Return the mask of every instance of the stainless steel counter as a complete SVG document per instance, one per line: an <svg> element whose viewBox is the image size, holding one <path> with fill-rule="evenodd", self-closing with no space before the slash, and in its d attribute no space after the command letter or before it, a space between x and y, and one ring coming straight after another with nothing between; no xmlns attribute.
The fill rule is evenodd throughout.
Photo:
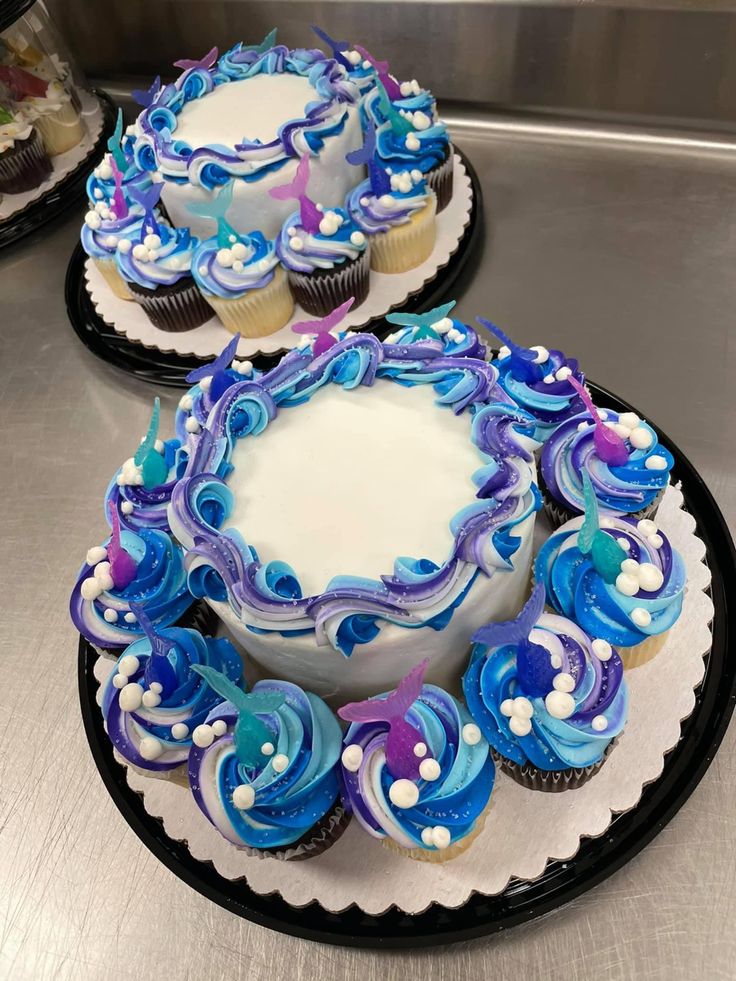
<svg viewBox="0 0 736 981"><path fill-rule="evenodd" d="M736 742L734 726L700 787L667 829L639 857L596 890L546 919L487 941L439 950L386 954L328 948L281 936L237 919L193 892L158 863L136 839L106 794L86 747L76 696L76 638L65 609L77 564L104 531L100 500L111 472L131 453L148 421L153 389L97 362L78 342L65 319L63 277L81 215L76 215L0 254L0 387L3 413L2 446L0 693L0 978L25 979L265 979L473 979L486 977L536 979L723 979L736 977ZM456 138L476 165L486 196L487 231L477 273L458 306L460 316L489 315L525 342L559 346L579 356L590 375L639 407L666 430L700 469L733 527L736 522L736 466L734 455L736 352L732 323L736 300L736 153L567 133L504 126L455 128ZM163 392L163 417L169 421L178 394Z"/></svg>

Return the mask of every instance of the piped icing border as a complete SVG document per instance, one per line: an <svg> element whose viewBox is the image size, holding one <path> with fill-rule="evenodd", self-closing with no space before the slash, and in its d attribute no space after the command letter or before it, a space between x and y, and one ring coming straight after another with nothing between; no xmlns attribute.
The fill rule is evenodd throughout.
<svg viewBox="0 0 736 981"><path fill-rule="evenodd" d="M317 357L307 348L290 352L276 367L259 378L233 383L213 407L201 432L190 437L193 447L186 473L173 489L168 519L174 535L185 548L189 587L195 596L228 602L239 619L254 632L314 633L318 645L330 645L349 657L356 644L368 643L378 635L381 623L392 623L409 629L427 626L439 631L445 627L480 572L488 576L513 568L513 556L522 541L512 530L540 507L540 495L534 482L533 451L538 445L531 435L535 422L526 412L509 404L498 384L496 368L477 358L445 356L443 345L415 343L381 343L373 334L345 336ZM333 577L324 593L304 597L295 571L283 561L261 562L254 548L234 529L219 531L232 510L233 496L226 482L233 448L238 439L262 433L281 409L301 405L326 384L336 383L347 389L374 384L376 379L387 379L403 385L432 384L439 404L459 413L468 409L473 415L471 437L480 454L480 467L472 477L478 489L475 499L450 519L454 542L447 560L440 566L423 558L397 558L392 574L376 580L344 576Z"/></svg>
<svg viewBox="0 0 736 981"><path fill-rule="evenodd" d="M288 160L316 153L328 137L341 131L347 119L347 108L359 101L359 91L340 64L317 49L289 49L281 44L263 52L241 52L242 60L234 61L234 49L208 65L204 62L185 69L176 81L160 88L138 117L133 154L137 167L144 171L158 171L165 180L196 185L211 190L236 177L250 183L284 165ZM194 148L176 137L177 118L186 104L211 92L220 85L253 77L259 74L278 74L289 73L307 78L314 89L315 97L302 118L286 121L280 126L276 137L268 142L243 142L230 149L222 145Z"/></svg>

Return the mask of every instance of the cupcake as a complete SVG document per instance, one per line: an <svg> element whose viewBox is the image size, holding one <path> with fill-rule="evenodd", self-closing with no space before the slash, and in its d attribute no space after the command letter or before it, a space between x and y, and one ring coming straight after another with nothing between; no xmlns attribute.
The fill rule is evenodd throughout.
<svg viewBox="0 0 736 981"><path fill-rule="evenodd" d="M173 627L156 630L141 607L131 604L146 637L131 644L120 657L103 690L101 706L107 732L115 748L123 759L136 770L150 776L165 777L185 773L192 745L206 743L224 724L214 731L204 722L209 713L222 699L193 669L193 665L204 665L223 674L235 685L242 685L242 661L229 640L204 637L197 630Z"/></svg>
<svg viewBox="0 0 736 981"><path fill-rule="evenodd" d="M335 40L319 27L312 25L312 29L330 50L333 58L345 71L348 77L356 86L361 96L372 89L376 85L377 72L372 61L366 58L367 53L357 45L352 49L348 42L343 40Z"/></svg>
<svg viewBox="0 0 736 981"><path fill-rule="evenodd" d="M546 511L555 527L584 511L583 473L589 475L600 509L637 518L653 518L667 486L674 460L670 452L658 442L658 438L652 427L632 412L618 413L613 410L597 410L588 395L574 376L567 378L587 407L587 412L571 417L557 427L542 449L539 485L544 497Z"/></svg>
<svg viewBox="0 0 736 981"><path fill-rule="evenodd" d="M138 205L129 206L122 188L123 176L113 159L112 164L117 185L112 198L100 200L86 213L80 236L83 248L105 279L112 292L121 299L130 300L134 298L128 286L118 271L116 259L119 243L124 240L136 243L140 239L144 218L143 209Z"/></svg>
<svg viewBox="0 0 736 981"><path fill-rule="evenodd" d="M472 328L458 320L449 317L449 313L456 306L456 301L451 301L446 304L421 314L401 313L393 313L386 315L386 322L401 328L385 338L384 344L402 347L409 344L421 344L423 348L432 348L445 357L468 357L485 361L487 352L485 346Z"/></svg>
<svg viewBox="0 0 736 981"><path fill-rule="evenodd" d="M309 176L309 156L304 156L300 160L294 182L268 191L278 200L299 199L300 209L289 217L282 227L276 246L277 255L287 272L289 285L295 300L306 313L323 317L350 297L354 297L355 308L367 297L369 280L370 252L364 233L354 224L347 212L340 208L323 210L305 195Z"/></svg>
<svg viewBox="0 0 736 981"><path fill-rule="evenodd" d="M454 164L452 146L445 125L437 120L432 98L413 91L397 100L390 99L382 82L378 79L375 92L368 95L365 102L365 113L368 125L372 121L376 128L377 154L382 166L390 172L419 170L426 181L428 187L436 196L438 214L448 205L452 197Z"/></svg>
<svg viewBox="0 0 736 981"><path fill-rule="evenodd" d="M181 397L176 411L175 424L177 435L181 443L186 443L190 434L198 434L205 425L210 411L228 388L237 383L245 381L256 381L263 373L255 369L249 360L237 360L235 356L241 336L237 333L215 360L192 371L185 377L193 386Z"/></svg>
<svg viewBox="0 0 736 981"><path fill-rule="evenodd" d="M48 155L52 157L62 154L81 143L85 136L85 127L69 93L58 80L47 82L25 73L44 89L42 94L34 94L36 86L24 86L24 94L20 104L25 112L33 122L41 136Z"/></svg>
<svg viewBox="0 0 736 981"><path fill-rule="evenodd" d="M534 569L536 579L544 584L548 602L554 610L578 623L590 636L616 646L627 668L646 662L660 650L670 629L680 616L685 592L686 576L684 561L655 523L649 519L635 519L614 515L603 515L599 523L597 503L588 474L584 473L585 516L572 519L552 534L539 551Z"/></svg>
<svg viewBox="0 0 736 981"><path fill-rule="evenodd" d="M548 439L559 424L584 411L585 406L579 395L571 387L568 380L571 375L581 384L585 385L585 378L579 367L576 359L566 357L561 351L538 346L527 348L518 346L497 327L487 320L478 316L477 321L504 343L492 363L499 373L499 384L511 399L536 419L535 438L542 444Z"/></svg>
<svg viewBox="0 0 736 981"><path fill-rule="evenodd" d="M130 137L124 131L122 110L118 110L115 129L107 142L108 151L100 162L89 175L86 184L87 195L92 209L100 202L111 202L115 194L121 191L128 209L134 209L138 203L131 197L131 190L145 191L152 184L152 176L150 172L142 170L135 164Z"/></svg>
<svg viewBox="0 0 736 981"><path fill-rule="evenodd" d="M248 235L239 235L226 220L225 214L232 200L233 184L231 180L225 185L212 202L205 205L191 205L190 210L199 216L211 218L217 222L217 234L199 244L192 257L192 274L201 293L229 331L253 338L268 335L283 327L292 315L294 304L285 272L280 265L273 243L257 230Z"/></svg>
<svg viewBox="0 0 736 981"><path fill-rule="evenodd" d="M259 681L247 695L221 673L200 664L192 667L226 701L212 710L206 718L206 738L195 738L189 759L189 784L199 808L222 836L251 855L271 856L284 860L299 860L315 856L331 845L344 830L348 818L339 803L338 766L341 738L339 723L322 699L284 681Z"/></svg>
<svg viewBox="0 0 736 981"><path fill-rule="evenodd" d="M113 507L123 528L136 532L142 529L155 529L170 532L167 511L174 485L183 475L189 459L188 447L181 445L187 441L176 438L163 441L158 438L158 430L160 403L156 397L150 426L146 435L133 456L125 461L112 478L105 495L107 514Z"/></svg>
<svg viewBox="0 0 736 981"><path fill-rule="evenodd" d="M371 245L371 268L381 273L401 273L418 266L430 256L434 248L436 237L436 196L427 188L422 174L419 170L388 174L376 162L373 141L376 135L369 129L363 149L348 155L349 162L367 158L369 166L369 178L360 184L347 197L346 208L354 224L369 237Z"/></svg>
<svg viewBox="0 0 736 981"><path fill-rule="evenodd" d="M570 619L543 611L545 602L544 585L537 584L528 603L514 621L487 625L474 634L475 645L463 681L464 694L471 715L490 744L500 767L522 785L541 791L561 791L581 786L601 767L615 739L624 728L629 699L621 659L606 640L591 637Z"/></svg>
<svg viewBox="0 0 736 981"><path fill-rule="evenodd" d="M31 123L20 110L13 111L0 106L0 193L14 194L24 192L38 187L50 175L52 166L42 140Z"/></svg>
<svg viewBox="0 0 736 981"><path fill-rule="evenodd" d="M161 192L161 184L153 184L147 191L131 190L132 197L146 210L139 241L135 244L129 238L118 242L116 259L118 271L129 287L134 299L143 309L154 326L166 332L182 332L195 328L210 319L212 311L198 290L191 274L192 257L199 243L186 228L173 228L157 220L154 209Z"/></svg>
<svg viewBox="0 0 736 981"><path fill-rule="evenodd" d="M337 711L341 717L351 723L344 737L342 757L343 801L359 823L371 835L409 858L423 861L444 862L461 854L479 832L494 783L495 772L487 742L465 708L451 695L436 686L421 684L428 661L423 662L411 671L395 690L359 703L350 703Z"/></svg>
<svg viewBox="0 0 736 981"><path fill-rule="evenodd" d="M110 506L109 513L113 532L103 545L91 548L79 573L70 600L70 613L76 629L102 653L116 652L145 635L133 606L141 607L153 625L164 627L174 624L192 605L194 599L188 591L181 550L164 531L144 528L137 532L121 528L115 508Z"/></svg>

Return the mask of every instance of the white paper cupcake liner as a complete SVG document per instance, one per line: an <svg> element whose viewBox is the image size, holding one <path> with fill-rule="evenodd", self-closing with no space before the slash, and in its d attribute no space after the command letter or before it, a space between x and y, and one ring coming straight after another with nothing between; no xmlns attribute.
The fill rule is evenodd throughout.
<svg viewBox="0 0 736 981"><path fill-rule="evenodd" d="M190 793L170 781L153 781L128 770L128 786L142 795L147 812L160 819L169 837L186 843L194 859L210 862L229 880L245 879L258 894L280 893L286 901L299 908L316 899L325 909L338 913L353 904L376 916L392 906L417 914L434 902L452 908L462 905L474 891L488 896L502 892L512 878L532 880L541 876L549 860L569 860L578 852L581 838L604 835L615 815L636 807L644 787L661 776L665 755L679 743L682 722L694 711L695 691L704 677L704 657L711 647L710 623L714 607L707 593L711 576L704 561L705 545L695 534L695 519L683 509L680 489L669 487L660 506L658 521L686 562L688 585L682 614L657 657L626 675L630 696L629 721L606 762L583 786L560 794L535 792L523 787L499 770L484 828L463 854L444 864L418 862L394 852L366 834L355 820L329 849L299 866L298 875L290 863L248 856L225 841L203 816ZM111 662L99 659L95 671L100 680L111 670Z"/></svg>

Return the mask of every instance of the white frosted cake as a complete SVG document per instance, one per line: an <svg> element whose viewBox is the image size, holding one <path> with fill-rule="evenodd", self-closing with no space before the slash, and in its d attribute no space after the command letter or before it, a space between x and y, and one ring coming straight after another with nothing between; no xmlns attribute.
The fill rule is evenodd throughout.
<svg viewBox="0 0 736 981"><path fill-rule="evenodd" d="M372 335L345 335L315 355L314 342L290 353L270 372L233 381L215 401L207 378L183 399L177 428L195 436L196 449L184 478L174 489L168 515L173 534L185 548L190 591L209 600L237 642L267 677L286 678L337 703L391 688L415 665L429 657L428 680L446 687L457 686L474 630L489 621L515 617L528 590L534 520L537 507L531 418L507 401L472 329L445 317L415 341L409 328L384 345Z"/></svg>

